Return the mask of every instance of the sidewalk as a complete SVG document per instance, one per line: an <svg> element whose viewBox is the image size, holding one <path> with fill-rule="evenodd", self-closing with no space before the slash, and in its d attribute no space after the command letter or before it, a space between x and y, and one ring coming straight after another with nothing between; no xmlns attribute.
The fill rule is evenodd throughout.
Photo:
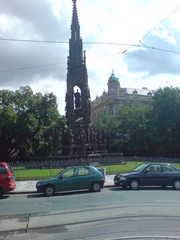
<svg viewBox="0 0 180 240"><path fill-rule="evenodd" d="M16 181L16 187L14 191L11 192L13 193L21 193L36 192L36 188L35 186L38 181L39 180L30 180L26 181ZM114 185L114 184L113 180L115 175L106 175L105 180L104 187L110 187Z"/></svg>

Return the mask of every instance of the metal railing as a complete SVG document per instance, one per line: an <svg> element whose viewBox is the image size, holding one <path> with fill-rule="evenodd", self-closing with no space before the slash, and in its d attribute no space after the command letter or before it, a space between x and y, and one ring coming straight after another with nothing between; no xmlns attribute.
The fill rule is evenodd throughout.
<svg viewBox="0 0 180 240"><path fill-rule="evenodd" d="M100 156L94 156L92 157L76 159L61 160L63 159L53 160L49 158L47 160L22 162L24 161L9 162L9 164L12 168L15 174L16 180L35 180L48 178L52 177L56 175L65 168L70 166L74 166L91 165L95 166L98 168L106 168L106 174L110 174L113 175L119 173L130 171L140 164L146 162L167 162L175 164L176 166L180 168L180 159L160 158L153 158L131 157L124 157L120 155L114 156L108 156L104 157Z"/></svg>

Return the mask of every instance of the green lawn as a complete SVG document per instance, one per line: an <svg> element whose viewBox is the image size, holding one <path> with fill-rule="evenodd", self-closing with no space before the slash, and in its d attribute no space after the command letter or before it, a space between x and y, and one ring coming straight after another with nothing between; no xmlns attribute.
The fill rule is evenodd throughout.
<svg viewBox="0 0 180 240"><path fill-rule="evenodd" d="M64 169L33 169L22 167L19 168L19 171L17 167L13 167L13 172L14 170L16 180L36 180L43 179L55 176L56 175ZM144 162L128 162L125 164L118 165L102 166L97 168L105 168L106 170L106 174L114 174L126 172L133 170L135 167L143 163ZM172 163L172 165L180 169L180 163Z"/></svg>
<svg viewBox="0 0 180 240"><path fill-rule="evenodd" d="M13 167L13 169L15 176L16 180L30 180L43 179L55 176L56 175L64 169L30 169L22 168L18 171L17 167L15 170Z"/></svg>

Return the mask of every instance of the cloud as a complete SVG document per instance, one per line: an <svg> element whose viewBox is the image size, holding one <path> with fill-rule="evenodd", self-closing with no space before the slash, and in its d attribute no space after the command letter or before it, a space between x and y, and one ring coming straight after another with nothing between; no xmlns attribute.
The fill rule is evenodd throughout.
<svg viewBox="0 0 180 240"><path fill-rule="evenodd" d="M65 81L66 71L65 67L66 65L66 60L68 53L68 44L34 43L22 42L0 41L0 60L1 64L0 71L1 76L0 79L0 85L4 87L11 85L15 87L24 84L30 84L35 81L52 77L61 81ZM33 0L29 1L15 0L17 1L11 0L7 1L4 1L0 10L1 18L1 23L5 23L7 27L1 24L0 31L1 38L42 40L65 41L69 38L70 33L69 28L69 23L67 23L65 16L67 13L63 10L61 13L61 18L59 18L53 14L52 6L52 2L44 0ZM59 62L59 65L55 64ZM44 65L48 66L40 67ZM20 69L22 70L15 70Z"/></svg>
<svg viewBox="0 0 180 240"><path fill-rule="evenodd" d="M128 71L132 73L139 73L144 72L149 73L146 75L155 76L165 74L180 75L180 55L176 52L179 52L180 41L179 32L178 28L172 29L169 24L165 27L161 26L151 33L149 35L145 40L142 40L142 45L140 42L139 46L151 47L157 49L144 48L146 49L138 48L133 48L133 50L127 52L123 58L127 65ZM162 50L155 50L160 49Z"/></svg>
<svg viewBox="0 0 180 240"><path fill-rule="evenodd" d="M88 75L92 101L98 93L99 97L105 88L107 91L107 81L113 70L120 81L122 87L129 87L136 88L145 86L154 89L165 86L170 78L172 85L180 86L180 73L179 68L174 65L179 65L179 54L140 48L132 48L125 54L121 53L130 47L126 45L84 44L82 49L86 50ZM123 1L115 0L111 1L107 0L77 0L77 4L81 35L83 42L133 44L139 41L150 30L177 8L180 0L158 0L154 1L146 0L133 0ZM41 91L42 92L51 91L57 96L60 113L64 115L67 68L67 57L69 54L69 43L41 43L17 42L0 40L0 89L6 89L15 90L22 86L30 85L35 92ZM0 17L0 38L13 39L29 39L43 41L55 41L68 42L71 35L70 29L72 17L72 0L1 0ZM155 30L142 41L144 45L179 52L180 39L179 30L179 23L180 19L179 11L177 10Z"/></svg>

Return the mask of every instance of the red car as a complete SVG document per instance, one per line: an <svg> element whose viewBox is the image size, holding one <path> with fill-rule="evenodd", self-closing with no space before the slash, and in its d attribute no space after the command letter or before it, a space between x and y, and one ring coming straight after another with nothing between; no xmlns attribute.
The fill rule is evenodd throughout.
<svg viewBox="0 0 180 240"><path fill-rule="evenodd" d="M12 169L8 164L4 162L0 162L0 197L1 197L3 193L8 192L14 190L16 186L15 182L15 178L14 173Z"/></svg>

